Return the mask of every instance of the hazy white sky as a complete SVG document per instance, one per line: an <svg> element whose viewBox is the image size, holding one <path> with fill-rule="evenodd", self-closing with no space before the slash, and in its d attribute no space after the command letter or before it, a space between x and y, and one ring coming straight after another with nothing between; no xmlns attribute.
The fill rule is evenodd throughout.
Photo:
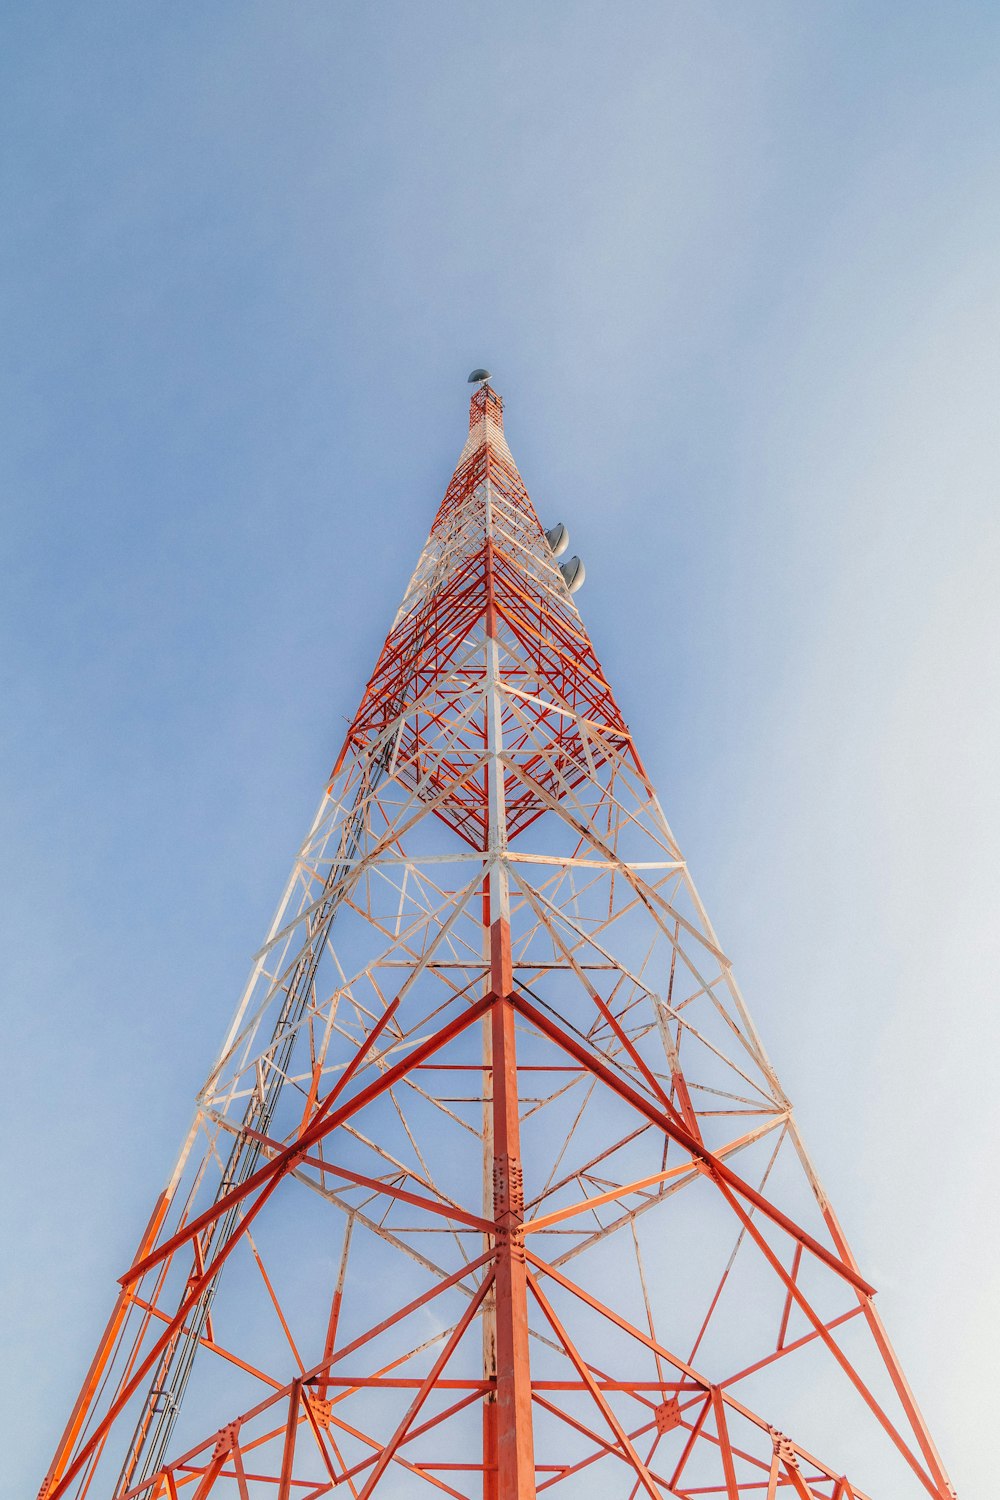
<svg viewBox="0 0 1000 1500"><path fill-rule="evenodd" d="M1000 9L985 3L516 4L98 3L69 12L11 2L0 24L3 351L0 829L6 1055L0 1284L4 1321L2 1490L33 1495L148 1205L169 1167L204 1073L464 437L467 370L485 361L507 401L507 436L543 518L567 520L589 569L580 605L772 1054L963 1499L990 1493L1000 1295L996 1247L998 850L997 401L1000 366Z"/></svg>

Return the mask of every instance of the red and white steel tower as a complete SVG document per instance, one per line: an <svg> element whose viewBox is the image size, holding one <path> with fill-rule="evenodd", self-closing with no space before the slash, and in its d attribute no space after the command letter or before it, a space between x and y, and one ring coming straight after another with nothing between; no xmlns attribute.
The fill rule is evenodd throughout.
<svg viewBox="0 0 1000 1500"><path fill-rule="evenodd" d="M788 1100L769 1062L503 435L502 401L487 381L472 396L469 436L216 1062L198 1096L191 1132L140 1241L40 1492L44 1500L313 1500L330 1495L527 1500L546 1490L574 1497L813 1497L818 1500L954 1495L862 1275L804 1150Z"/></svg>

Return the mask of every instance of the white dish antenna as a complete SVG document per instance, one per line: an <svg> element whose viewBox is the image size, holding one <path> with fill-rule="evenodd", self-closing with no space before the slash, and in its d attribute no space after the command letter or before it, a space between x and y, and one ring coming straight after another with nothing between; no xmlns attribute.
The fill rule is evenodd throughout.
<svg viewBox="0 0 1000 1500"><path fill-rule="evenodd" d="M586 575L585 565L579 556L574 556L567 563L560 565L560 571L570 593L574 594L584 583Z"/></svg>
<svg viewBox="0 0 1000 1500"><path fill-rule="evenodd" d="M546 541L554 557L558 558L564 554L569 544L569 533L567 527L561 522L545 532Z"/></svg>

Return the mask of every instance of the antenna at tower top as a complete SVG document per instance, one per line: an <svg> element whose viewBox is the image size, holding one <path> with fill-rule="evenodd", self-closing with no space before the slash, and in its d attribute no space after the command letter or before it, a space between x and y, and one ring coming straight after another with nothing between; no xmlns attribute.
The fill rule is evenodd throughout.
<svg viewBox="0 0 1000 1500"><path fill-rule="evenodd" d="M483 383L489 380L491 376L491 372L484 368L477 368L472 371L468 377L468 383Z"/></svg>

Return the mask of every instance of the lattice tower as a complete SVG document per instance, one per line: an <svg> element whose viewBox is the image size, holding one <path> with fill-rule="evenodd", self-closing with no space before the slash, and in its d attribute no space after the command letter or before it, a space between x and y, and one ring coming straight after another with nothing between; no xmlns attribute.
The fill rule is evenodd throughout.
<svg viewBox="0 0 1000 1500"><path fill-rule="evenodd" d="M108 1500L313 1500L330 1495L528 1500L534 1496L838 1500L954 1495L860 1271L804 1150L791 1112L505 441L501 398L485 383L472 397L469 436L224 1042L202 1090L181 1156L142 1236L40 1495Z"/></svg>

